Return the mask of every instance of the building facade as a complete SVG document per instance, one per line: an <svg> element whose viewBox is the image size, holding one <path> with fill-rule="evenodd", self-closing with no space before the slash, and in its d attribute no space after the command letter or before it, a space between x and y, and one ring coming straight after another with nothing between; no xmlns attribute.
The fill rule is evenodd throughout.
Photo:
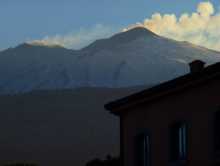
<svg viewBox="0 0 220 166"><path fill-rule="evenodd" d="M220 165L220 63L215 64L204 68L203 62L199 61L195 61L190 64L191 69L191 73L138 93L110 103L106 104L105 108L109 110L114 114L120 117L121 156L124 166L216 166Z"/></svg>

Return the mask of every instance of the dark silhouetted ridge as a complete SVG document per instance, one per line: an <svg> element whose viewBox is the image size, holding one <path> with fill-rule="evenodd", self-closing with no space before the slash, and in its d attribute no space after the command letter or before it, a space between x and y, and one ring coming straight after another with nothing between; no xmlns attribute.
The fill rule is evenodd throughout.
<svg viewBox="0 0 220 166"><path fill-rule="evenodd" d="M104 39L98 40L81 50L92 50L90 49L96 50L96 48L106 48L114 46L117 46L124 43L128 43L137 39L142 38L153 38L157 37L161 38L159 36L147 29L145 28L140 27L125 31L127 32L122 32L115 35L108 39Z"/></svg>
<svg viewBox="0 0 220 166"><path fill-rule="evenodd" d="M122 33L120 34L126 35L131 37L135 37L133 38L138 37L140 37L147 36L145 37L149 36L147 37L152 36L157 36L155 33L145 28L141 27L136 27L138 28L134 28L129 30Z"/></svg>
<svg viewBox="0 0 220 166"><path fill-rule="evenodd" d="M114 40L116 42L129 42L133 40L135 40L139 38L152 37L156 37L157 35L150 31L145 28L139 27L137 28L135 28L122 33L120 33L112 37L111 40Z"/></svg>
<svg viewBox="0 0 220 166"><path fill-rule="evenodd" d="M15 49L20 48L25 48L23 49L28 48L32 47L32 45L27 43L23 43L21 44L16 47L15 48Z"/></svg>
<svg viewBox="0 0 220 166"><path fill-rule="evenodd" d="M23 43L14 48L17 49L21 49L36 48L60 48L67 49L65 48L60 45L45 45L41 44L43 45L36 43L31 44L33 43Z"/></svg>

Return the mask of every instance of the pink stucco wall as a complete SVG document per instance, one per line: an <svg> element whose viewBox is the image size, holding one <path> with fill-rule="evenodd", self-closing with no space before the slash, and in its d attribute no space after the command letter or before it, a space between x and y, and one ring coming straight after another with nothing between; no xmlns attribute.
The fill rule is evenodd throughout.
<svg viewBox="0 0 220 166"><path fill-rule="evenodd" d="M187 166L204 166L213 165L214 162L213 157L213 149L214 145L213 140L213 124L214 112L220 108L220 80L213 80L195 88L183 91L174 95L168 96L149 104L138 106L129 111L121 115L122 136L124 164L126 166L135 166L135 162L134 137L140 132L146 130L150 133L151 139L151 156L152 166L167 166L171 164L169 154L170 141L169 138L169 126L176 121L181 120L185 120L189 125L189 136L188 159Z"/></svg>

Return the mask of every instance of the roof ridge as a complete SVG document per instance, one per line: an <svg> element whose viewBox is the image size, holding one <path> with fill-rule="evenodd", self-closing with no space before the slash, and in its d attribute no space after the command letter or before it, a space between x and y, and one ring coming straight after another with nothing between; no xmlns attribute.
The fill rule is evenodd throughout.
<svg viewBox="0 0 220 166"><path fill-rule="evenodd" d="M126 97L120 99L109 103L105 105L105 107L108 111L109 110L114 113L114 109L121 107L125 105L130 102L131 103L136 101L141 100L144 98L152 98L152 95L157 96L162 93L170 91L180 87L189 86L186 84L195 84L203 82L206 80L209 80L215 78L216 76L220 76L220 62L218 62L216 63L208 66L201 71L196 73L190 73L165 82L147 89L141 91Z"/></svg>

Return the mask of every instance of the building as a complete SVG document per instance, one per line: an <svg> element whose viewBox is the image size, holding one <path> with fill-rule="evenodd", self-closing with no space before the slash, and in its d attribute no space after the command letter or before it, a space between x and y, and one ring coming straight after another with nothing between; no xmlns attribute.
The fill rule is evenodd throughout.
<svg viewBox="0 0 220 166"><path fill-rule="evenodd" d="M127 97L118 100L105 105L105 108L114 114L120 117L121 156L124 166L215 166L220 165L220 63L205 67L202 61L197 60L190 63L191 72L186 75L180 77Z"/></svg>

